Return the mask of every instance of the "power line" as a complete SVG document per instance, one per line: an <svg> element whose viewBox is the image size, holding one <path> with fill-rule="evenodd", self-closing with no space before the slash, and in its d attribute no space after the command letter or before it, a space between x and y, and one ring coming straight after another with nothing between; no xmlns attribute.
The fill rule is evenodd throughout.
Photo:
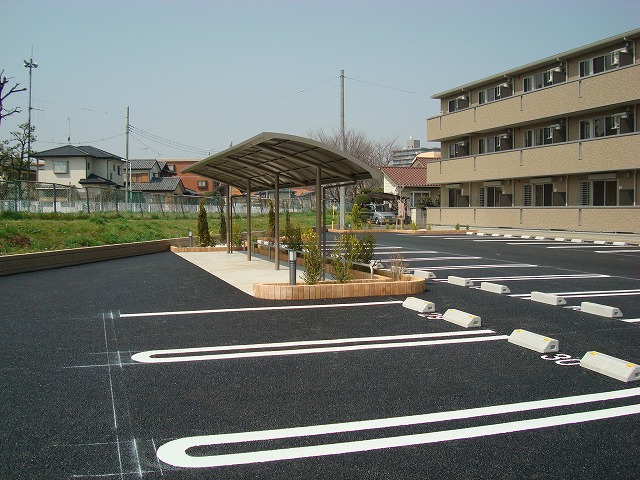
<svg viewBox="0 0 640 480"><path fill-rule="evenodd" d="M122 133L117 135L97 140L85 141L73 142L78 145L98 143L116 138L120 137L126 134ZM37 140L38 143L45 143L49 144L66 145L70 143L68 142L59 142L51 141Z"/></svg>
<svg viewBox="0 0 640 480"><path fill-rule="evenodd" d="M207 155L212 150L192 146L173 141L150 133L130 125L129 124L130 133L138 135L146 140L151 141L166 147L181 151L185 151L196 154Z"/></svg>
<svg viewBox="0 0 640 480"><path fill-rule="evenodd" d="M286 95L268 100L260 103L230 111L198 120L191 121L169 126L165 128L182 126L202 122L227 116L250 110L294 96L327 84L339 78L340 77L335 77L317 84Z"/></svg>
<svg viewBox="0 0 640 480"><path fill-rule="evenodd" d="M126 117L120 114L115 114L110 112L94 110L89 108L76 106L39 98L34 98L37 100L43 102L76 109L94 113L105 114L103 115L108 115L120 118L124 118Z"/></svg>
<svg viewBox="0 0 640 480"><path fill-rule="evenodd" d="M357 79L350 77L344 77L350 80L375 86L379 87L398 91L415 95L430 97L430 95L422 93L394 87L379 84L372 82Z"/></svg>
<svg viewBox="0 0 640 480"><path fill-rule="evenodd" d="M130 132L131 137L132 137L140 143L145 147L150 150L157 154L159 156L163 155L162 154L154 149L150 147L140 140L137 136Z"/></svg>

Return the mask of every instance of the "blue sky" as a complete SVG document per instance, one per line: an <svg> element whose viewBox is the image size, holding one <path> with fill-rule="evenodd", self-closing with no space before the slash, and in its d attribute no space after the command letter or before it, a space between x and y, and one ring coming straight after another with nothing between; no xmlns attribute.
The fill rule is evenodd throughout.
<svg viewBox="0 0 640 480"><path fill-rule="evenodd" d="M426 119L439 113L439 102L429 97L435 93L626 31L640 27L640 9L637 0L438 1L424 0L288 0L256 1L234 0L1 0L2 24L0 31L0 68L15 82L28 87L28 70L21 63L32 56L39 65L33 72L33 101L32 122L36 127L35 151L66 145L70 130L72 144L89 144L115 154L125 156L125 113L128 105L133 129L129 150L130 158L202 158L265 130L305 136L315 129L337 130L340 119L340 69L345 71L345 122L348 129L358 130L375 141L396 139L402 147L410 136L426 144ZM7 139L18 123L27 122L28 93L12 95L5 107L21 106L23 111L0 124L0 139ZM190 148L173 148L177 142Z"/></svg>

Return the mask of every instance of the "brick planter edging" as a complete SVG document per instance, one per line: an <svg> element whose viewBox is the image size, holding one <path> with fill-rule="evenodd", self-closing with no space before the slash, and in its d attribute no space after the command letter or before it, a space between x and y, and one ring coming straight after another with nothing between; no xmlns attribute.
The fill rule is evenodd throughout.
<svg viewBox="0 0 640 480"><path fill-rule="evenodd" d="M276 300L305 300L335 298L349 298L377 296L409 295L423 293L425 289L425 279L411 276L406 274L401 281L393 281L386 277L377 276L373 279L360 279L352 280L348 283L340 284L334 281L324 281L314 285L301 284L293 285L282 283L255 283L253 287L254 296L258 298Z"/></svg>
<svg viewBox="0 0 640 480"><path fill-rule="evenodd" d="M228 251L227 246L207 247L181 247L171 246L170 251L175 253L190 252L224 252ZM246 248L242 247L233 247L231 251L246 251Z"/></svg>

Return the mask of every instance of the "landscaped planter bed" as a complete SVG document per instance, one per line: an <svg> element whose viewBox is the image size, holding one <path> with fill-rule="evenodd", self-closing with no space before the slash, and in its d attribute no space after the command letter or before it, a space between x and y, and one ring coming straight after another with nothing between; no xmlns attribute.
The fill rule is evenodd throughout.
<svg viewBox="0 0 640 480"><path fill-rule="evenodd" d="M376 275L373 279L367 278L357 279L341 284L334 281L323 281L315 285L300 284L292 285L284 283L255 283L253 289L255 297L259 298L277 300L304 300L334 298L351 298L375 296L389 296L418 294L425 292L425 279L404 274L401 280L394 281L388 277Z"/></svg>

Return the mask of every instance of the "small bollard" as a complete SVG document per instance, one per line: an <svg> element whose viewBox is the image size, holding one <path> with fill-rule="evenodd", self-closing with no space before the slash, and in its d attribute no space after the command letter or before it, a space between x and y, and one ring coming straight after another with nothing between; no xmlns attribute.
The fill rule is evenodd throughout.
<svg viewBox="0 0 640 480"><path fill-rule="evenodd" d="M289 285L296 285L296 267L297 251L293 249L288 250L289 266Z"/></svg>
<svg viewBox="0 0 640 480"><path fill-rule="evenodd" d="M189 243L189 247L193 247L193 236L192 231L189 231L188 233Z"/></svg>

